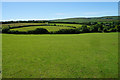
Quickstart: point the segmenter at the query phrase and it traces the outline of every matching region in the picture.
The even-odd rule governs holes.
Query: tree
[[[101,24],[96,25],[98,28],[98,32],[102,32],[103,30],[103,25]]]
[[[81,28],[80,32],[85,33],[86,33],[90,32],[89,27],[88,29],[86,25],[82,25],[84,26],[81,26]]]
[[[36,28],[33,32],[33,33],[38,34],[44,34],[48,33],[48,30],[47,30],[43,28]]]
[[[7,32],[11,29],[8,27],[3,27],[2,29],[2,33],[9,33]]]
[[[98,28],[99,28],[98,24],[96,25],[94,25],[90,26],[90,31],[93,32],[98,32]]]

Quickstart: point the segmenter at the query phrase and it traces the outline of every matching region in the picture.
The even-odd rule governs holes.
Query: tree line
[[[34,30],[26,31],[20,31],[10,30],[10,27],[5,27],[2,29],[2,33],[17,34],[74,34],[85,33],[100,32],[120,32],[120,25],[112,24],[93,24],[95,25],[90,25],[88,28],[87,25],[82,25],[81,27],[72,29],[61,29],[57,31],[52,31],[50,32],[46,29],[42,28],[38,28]]]

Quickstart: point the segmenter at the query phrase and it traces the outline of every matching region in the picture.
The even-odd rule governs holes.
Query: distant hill
[[[62,19],[51,20],[54,22],[74,22],[78,23],[89,22],[107,22],[118,21],[118,16],[106,16],[104,17],[94,17],[88,18],[82,17],[78,18],[80,17],[76,18],[72,18]]]

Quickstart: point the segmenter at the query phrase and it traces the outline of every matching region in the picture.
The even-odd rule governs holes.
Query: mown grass
[[[2,34],[0,34],[0,79],[2,79],[2,72],[1,74],[2,70]]]
[[[2,34],[2,53],[3,65],[2,63],[3,71],[3,78],[117,78],[118,76],[118,33],[90,33],[86,34],[60,34],[33,35],[24,35],[6,34]]]
[[[20,28],[9,29],[11,30],[24,31],[35,30],[37,28],[44,28],[48,30],[49,31],[57,31],[61,29],[73,29],[75,28],[67,27],[62,27],[58,26],[60,27],[56,26],[32,26],[28,27],[24,27]]]

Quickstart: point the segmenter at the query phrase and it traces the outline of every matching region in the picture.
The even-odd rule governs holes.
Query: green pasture
[[[118,18],[118,16],[105,16],[103,17],[98,17],[88,18],[82,17],[70,18],[62,19],[52,20],[55,22],[74,22],[79,23],[92,22],[98,22],[99,23],[103,22],[107,23],[105,22],[109,23],[108,22],[110,23],[114,21],[119,21]]]
[[[3,75],[2,73],[3,78],[117,78],[118,76],[118,34],[117,32],[115,33],[95,33],[75,34],[53,34],[29,35],[25,35],[19,34],[21,35],[15,34],[2,34],[2,65]]]
[[[47,24],[47,23],[12,23],[10,24],[2,24],[2,27],[9,27],[7,26],[12,27],[20,26],[31,25],[38,25]],[[47,25],[52,25],[56,24],[56,26],[60,25],[61,26],[67,27],[68,26],[72,26],[77,28],[83,26],[79,24],[68,24],[56,23],[48,23],[49,24]]]
[[[2,34],[0,34],[0,70],[2,73]],[[2,74],[0,72],[0,80],[2,78]]]
[[[57,26],[60,25],[65,27],[66,26],[72,26],[77,28],[83,26],[79,24],[65,24],[59,23],[55,23]],[[52,25],[54,25],[54,23],[50,23]]]
[[[10,24],[2,24],[2,27],[9,27],[7,26],[12,27],[19,26],[32,25],[41,25],[46,23],[12,23]]]
[[[49,31],[57,31],[61,29],[75,29],[70,27],[66,27],[54,26],[31,26],[29,27],[25,27],[19,28],[9,29],[11,30],[24,31],[35,30],[37,28],[44,28],[48,30]]]

